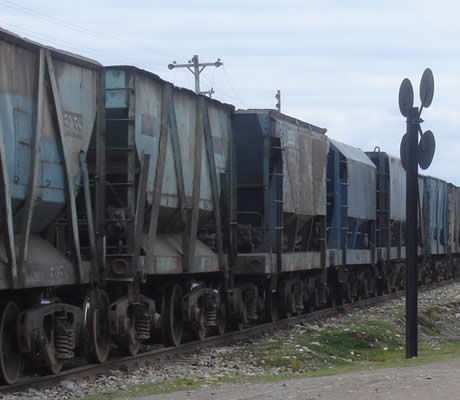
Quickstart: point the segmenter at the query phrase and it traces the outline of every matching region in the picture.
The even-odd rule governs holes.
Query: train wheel
[[[1,311],[0,320],[0,354],[1,380],[7,384],[12,384],[16,382],[19,376],[22,363],[22,358],[18,348],[17,337],[16,324],[19,313],[19,307],[13,302],[8,302]]]
[[[163,341],[165,345],[178,346],[182,340],[184,329],[183,313],[182,309],[183,295],[182,289],[179,285],[175,284],[166,291],[162,304],[162,311],[161,315],[162,319],[162,327]]]
[[[85,301],[84,307],[85,317],[85,335],[87,336],[86,345],[87,357],[91,362],[102,363],[106,361],[108,357],[110,348],[110,331],[108,315],[109,301],[107,294],[104,290],[97,289],[92,291]]]

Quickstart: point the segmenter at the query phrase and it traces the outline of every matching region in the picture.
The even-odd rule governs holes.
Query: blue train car
[[[426,176],[424,179],[424,205],[425,227],[424,234],[425,252],[429,255],[443,255],[448,253],[449,221],[448,196],[449,195],[447,182],[437,178]]]
[[[367,267],[374,263],[374,254],[376,209],[375,204],[376,167],[366,154],[361,150],[334,140],[329,139],[329,148],[327,170],[327,203],[328,257],[330,266],[337,266],[340,286],[344,288],[346,297],[353,297],[358,295],[362,292],[374,292],[376,285],[376,276],[372,279],[367,276]],[[372,283],[367,287],[363,283],[367,280]]]

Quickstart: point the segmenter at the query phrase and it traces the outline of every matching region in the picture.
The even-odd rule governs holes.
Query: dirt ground
[[[229,384],[215,387],[202,388],[191,391],[157,395],[141,398],[145,400],[207,400],[214,399],[237,400],[281,399],[286,400],[362,400],[366,399],[390,400],[406,399],[429,400],[447,400],[460,399],[460,358],[446,362],[405,368],[380,369],[343,375],[296,379],[281,382],[233,385]]]

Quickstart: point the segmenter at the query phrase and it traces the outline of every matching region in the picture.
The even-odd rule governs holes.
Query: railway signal
[[[423,73],[420,85],[420,96],[421,104],[420,108],[414,106],[414,94],[411,82],[407,78],[402,81],[399,92],[399,106],[401,114],[406,117],[407,131],[402,137],[400,151],[402,164],[406,172],[406,358],[416,357],[418,345],[417,318],[418,299],[417,278],[417,217],[418,191],[418,166],[425,170],[430,166],[434,155],[435,147],[435,141],[433,133],[429,130],[423,133],[421,126],[422,121],[421,116],[423,108],[428,108],[431,104],[434,92],[434,81],[432,72],[428,67]]]

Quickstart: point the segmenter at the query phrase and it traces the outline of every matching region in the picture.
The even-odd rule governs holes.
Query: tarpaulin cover
[[[405,221],[406,219],[406,172],[403,167],[401,162],[398,158],[388,155],[390,179],[390,220]]]
[[[326,215],[326,167],[328,147],[327,136],[317,133],[305,126],[280,119],[276,119],[276,136],[281,138],[281,145],[284,149],[283,154],[283,169],[284,173],[283,182],[283,208],[284,212],[306,215]]]

